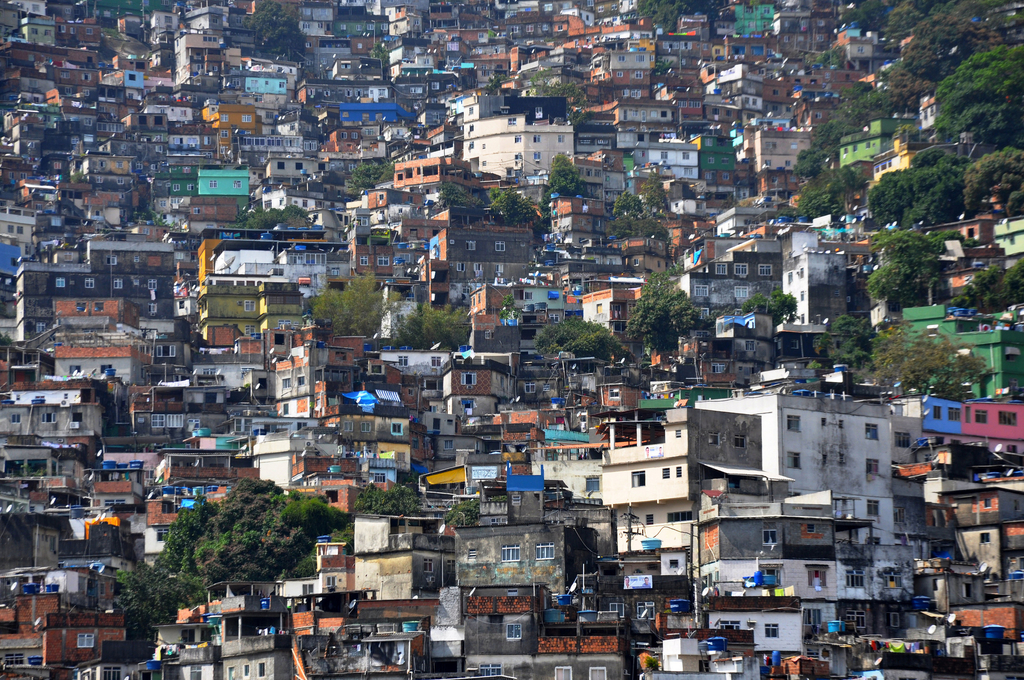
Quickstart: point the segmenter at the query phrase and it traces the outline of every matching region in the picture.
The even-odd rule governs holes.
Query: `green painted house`
[[[232,196],[237,198],[240,210],[246,208],[249,202],[249,171],[247,165],[233,168],[200,168],[198,174],[198,196]]]
[[[996,245],[1003,248],[1007,257],[1019,257],[1024,251],[1024,218],[1018,218],[1005,220],[998,222],[994,225],[994,238]]]
[[[772,31],[775,11],[775,5],[770,3],[762,4],[749,3],[751,4],[738,4],[734,5],[735,13],[735,20],[734,35],[747,35],[768,32]]]
[[[698,166],[700,170],[730,171],[735,168],[736,157],[732,139],[725,136],[704,135],[692,139],[690,143],[695,143],[698,147]]]
[[[1024,347],[1024,332],[1009,330],[996,330],[1000,319],[990,315],[981,315],[970,317],[956,317],[948,314],[944,304],[903,309],[903,317],[914,331],[930,334],[944,334],[954,341],[971,347],[973,355],[982,358],[987,364],[989,371],[978,385],[974,385],[973,392],[980,397],[998,397],[1002,389],[1024,387],[1024,358],[1020,355]],[[1007,326],[1016,322],[1002,322]]]
[[[901,127],[908,126],[916,127],[916,119],[892,118],[879,118],[869,122],[867,130],[842,137],[840,144],[840,167],[863,161],[871,162],[875,156],[893,148],[893,136]]]

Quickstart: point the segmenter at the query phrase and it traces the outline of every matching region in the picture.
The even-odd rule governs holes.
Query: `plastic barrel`
[[[1005,628],[1006,627],[994,625],[989,625],[983,627],[985,638],[992,639],[1000,639],[1004,638]]]
[[[572,595],[566,594],[568,595],[557,595],[556,597],[558,605],[563,606],[571,605],[572,601]]]
[[[771,652],[771,665],[775,667],[780,666],[782,658],[781,651],[776,650]]]
[[[707,639],[708,647],[709,651],[717,652],[726,651],[728,647],[728,642],[726,638],[722,637],[712,637]]]
[[[662,541],[659,539],[641,539],[641,549],[645,551],[649,551],[658,549],[661,547]]]

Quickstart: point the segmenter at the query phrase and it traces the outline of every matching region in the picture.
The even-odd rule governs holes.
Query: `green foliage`
[[[221,503],[200,503],[194,508],[181,510],[169,531],[164,551],[158,560],[158,566],[172,573],[197,576],[205,585],[226,580],[261,581],[309,575],[306,557],[312,553],[317,536],[329,534],[348,525],[348,516],[317,497],[285,496],[277,486],[267,480],[241,479]]]
[[[322,289],[319,294],[312,299],[311,306],[314,318],[332,319],[334,334],[341,335],[371,337],[380,331],[382,319],[394,309],[394,300],[385,298],[383,292],[378,289],[375,277],[371,272],[351,279],[343,290],[328,288]]]
[[[915,26],[924,19],[924,14],[917,9],[913,0],[904,0],[898,3],[889,14],[886,22],[885,35],[889,44],[897,44],[905,38],[913,34]]]
[[[887,71],[888,87],[893,103],[897,110],[914,111],[918,109],[920,97],[925,93],[933,91],[936,83],[953,74],[959,65],[975,53],[989,50],[1001,42],[999,36],[979,22],[945,13],[939,13],[925,19],[913,27],[913,40],[902,50],[900,62]]]
[[[656,76],[660,76],[665,75],[671,70],[672,66],[670,62],[662,60],[657,60],[652,70],[652,75]]]
[[[584,321],[579,317],[574,316],[564,319],[560,324],[548,324],[536,334],[535,345],[538,351],[544,354],[555,354],[562,351],[571,352],[578,357],[593,357],[607,361],[624,356],[625,351],[621,344],[611,333],[606,326],[597,323]]]
[[[529,227],[542,233],[546,232],[545,225],[540,222],[538,207],[532,200],[512,188],[501,190],[497,188],[493,188],[490,193],[492,211],[501,218],[504,224],[510,226]]]
[[[474,197],[462,186],[458,184],[450,182],[443,182],[440,187],[438,194],[438,200],[441,206],[446,208],[459,207],[475,207],[479,205],[480,201]]]
[[[446,514],[444,520],[446,525],[455,527],[474,526],[478,523],[480,512],[480,503],[479,499],[470,499],[461,502],[452,507]]]
[[[794,167],[794,173],[799,177],[810,180],[819,176],[826,168],[826,163],[828,156],[826,152],[819,148],[809,148],[799,152],[796,163]]]
[[[846,166],[837,169],[824,171],[801,189],[798,205],[798,214],[813,218],[831,214],[835,216],[846,214],[848,206],[854,204],[856,195],[867,181],[861,170],[852,166]]]
[[[899,326],[880,333],[874,340],[873,364],[876,377],[884,384],[892,384],[901,380],[904,391],[915,391],[950,400],[961,401],[972,396],[971,385],[976,384],[986,372],[986,364],[984,360],[969,353],[961,353],[963,346],[955,344],[947,337],[932,338],[922,333],[913,333],[905,326]]]
[[[1008,306],[1008,292],[1005,286],[1005,274],[1003,268],[994,265],[973,275],[971,282],[966,285],[959,296],[952,301],[952,305],[978,309],[986,313],[1002,311]]]
[[[699,311],[694,307],[686,293],[682,291],[677,282],[672,280],[667,272],[652,274],[641,290],[641,296],[634,307],[625,331],[629,337],[643,340],[645,349],[662,352],[677,349],[679,337],[685,335],[699,323]]]
[[[266,53],[291,59],[296,54],[301,55],[305,41],[305,35],[300,31],[297,12],[291,5],[283,5],[273,0],[262,0],[255,6],[255,11],[244,19],[243,23],[246,28],[254,31],[256,44],[258,48]]]
[[[629,192],[624,192],[616,198],[613,208],[613,215],[617,218],[637,218],[643,215],[644,211],[644,206],[641,198],[638,196]]]
[[[240,228],[267,231],[280,223],[286,223],[291,227],[301,227],[308,226],[309,222],[308,212],[297,206],[291,205],[284,208],[273,208],[269,210],[258,207],[246,213],[240,213],[236,221]]]
[[[1003,280],[1003,284],[1006,300],[1006,306],[1017,304],[1024,303],[1024,260],[1020,260],[1006,271]]]
[[[847,65],[845,50],[840,47],[836,47],[825,51],[813,56],[808,55],[805,63],[816,65],[820,65],[825,68],[834,67],[838,69],[845,69]]]
[[[374,188],[377,184],[394,180],[394,163],[360,163],[352,172],[347,183],[348,190],[355,192],[360,192]]]
[[[170,573],[163,565],[152,566],[141,560],[132,571],[118,571],[117,576],[119,591],[117,598],[118,606],[124,611],[127,637],[132,640],[155,640],[156,626],[174,622],[179,609],[192,607],[205,601],[205,590],[201,581],[197,576],[185,573]]]
[[[701,13],[710,14],[717,14],[719,4],[711,0],[640,0],[637,11],[640,17],[651,17],[655,26],[659,26],[666,32],[674,32],[677,28],[677,23],[680,15]]]
[[[546,224],[550,224],[551,212],[551,198],[554,193],[563,196],[586,196],[586,185],[579,171],[569,158],[563,154],[558,154],[553,158],[549,173],[548,185],[543,195],[540,206],[541,214],[541,221]]]
[[[871,244],[873,249],[882,253],[882,263],[877,270],[873,271],[868,280],[868,291],[874,299],[897,302],[904,306],[920,305],[929,298],[930,289],[939,281],[939,263],[938,256],[942,252],[936,242],[918,232],[899,229],[880,231]]]
[[[1002,206],[1007,215],[1013,216],[1024,212],[1024,151],[1013,149],[1005,149],[998,152],[986,155],[967,169],[964,178],[964,204],[970,210],[979,210],[986,206],[989,201]]]
[[[418,516],[421,510],[418,496],[411,488],[401,485],[395,485],[386,490],[371,484],[361,492],[354,503],[354,511],[360,514],[390,515],[399,516]]]
[[[369,57],[377,59],[381,60],[382,67],[386,68],[390,62],[390,50],[386,42],[381,41],[376,43],[371,51]]]
[[[503,297],[502,302],[502,306],[499,315],[500,319],[504,320],[517,319],[520,317],[520,310],[516,307],[513,295],[510,293]]]
[[[841,23],[846,24],[857,22],[860,28],[865,31],[879,31],[884,24],[888,7],[880,0],[865,0],[854,7],[846,9],[841,16]]]
[[[538,96],[551,97],[564,97],[568,108],[582,107],[588,104],[585,90],[580,85],[570,82],[551,82],[553,75],[549,69],[545,69],[538,72],[531,77],[530,86]]]
[[[865,368],[871,360],[872,346],[871,342],[873,335],[869,319],[855,317],[848,315],[843,315],[831,322],[830,332],[823,335],[818,346],[824,350],[823,354],[829,358],[833,364],[845,364],[855,369]]]
[[[993,144],[999,147],[1024,146],[1024,120],[1021,95],[1024,90],[1024,46],[1011,48],[1000,46],[988,52],[973,55],[959,66],[953,74],[941,81],[937,90],[940,109],[935,125],[937,131],[947,138],[955,138],[963,131],[974,132],[974,142]]]
[[[746,314],[753,311],[760,311],[771,315],[774,325],[791,322],[797,318],[797,300],[793,295],[785,293],[779,288],[772,290],[770,297],[766,297],[760,293],[748,298],[742,307],[742,312]]]
[[[667,198],[667,194],[664,188],[662,179],[657,172],[652,172],[643,183],[640,188],[639,195],[646,211],[652,215],[660,215],[665,208]]]
[[[940,149],[922,151],[915,156],[909,169],[886,173],[869,193],[869,201],[874,218],[879,225],[894,222],[905,227],[920,222],[929,225],[955,221],[964,210],[964,172],[971,163],[969,159],[949,154]]]
[[[668,231],[659,220],[652,217],[642,217],[636,218],[622,217],[607,223],[608,234],[620,238],[636,237],[653,238],[668,241],[669,237]]]
[[[501,91],[503,83],[509,81],[509,76],[505,74],[494,73],[490,77],[484,89],[489,94],[497,94]]]
[[[428,349],[439,343],[442,349],[453,350],[466,343],[470,329],[466,313],[450,306],[437,308],[421,303],[413,313],[405,317],[395,339],[397,346],[409,346],[419,349]]]

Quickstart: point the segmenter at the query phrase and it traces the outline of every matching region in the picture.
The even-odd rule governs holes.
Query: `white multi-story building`
[[[574,134],[571,124],[561,123],[528,124],[529,117],[523,114],[478,119],[465,124],[464,159],[470,162],[473,171],[494,173],[508,177],[525,178],[546,176],[557,154],[570,155],[574,152]]]

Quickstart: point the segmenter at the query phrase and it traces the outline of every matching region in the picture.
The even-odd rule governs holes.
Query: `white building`
[[[570,123],[527,125],[529,118],[523,114],[478,119],[465,123],[464,159],[470,162],[473,172],[488,172],[511,177],[529,177],[546,176],[556,155],[561,154],[569,156],[574,153],[574,133]]]

